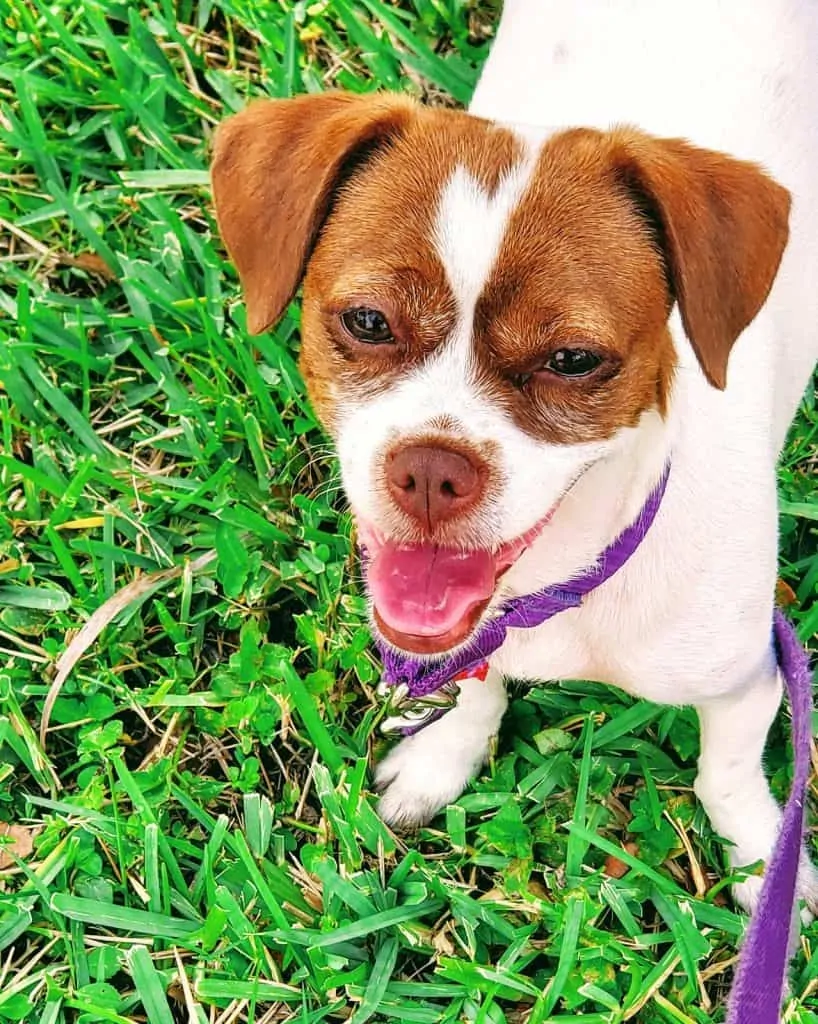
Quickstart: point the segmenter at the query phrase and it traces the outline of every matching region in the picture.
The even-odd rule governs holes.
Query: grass
[[[533,690],[514,699],[493,764],[462,798],[415,838],[396,837],[378,820],[367,784],[377,753],[377,677],[331,452],[322,439],[297,374],[298,308],[274,332],[249,342],[235,278],[215,234],[207,191],[207,143],[214,125],[253,93],[286,94],[328,87],[404,89],[434,102],[466,102],[487,48],[497,4],[456,0],[320,0],[314,3],[241,0],[5,0],[0,6],[0,523],[0,823],[0,1021],[63,1022],[405,1022],[683,1024],[721,1019],[743,921],[726,898],[723,850],[691,795],[698,735],[691,711],[643,705],[596,684],[572,683]],[[805,641],[818,631],[815,462],[818,451],[818,408],[806,403],[781,466],[783,593]],[[788,1022],[818,1021],[818,927],[805,930],[795,962]],[[785,722],[772,736],[768,767],[781,797],[790,780]]]

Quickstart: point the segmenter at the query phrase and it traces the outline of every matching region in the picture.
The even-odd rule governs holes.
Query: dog
[[[696,792],[737,869],[769,858],[781,814],[765,779],[761,755],[783,693],[770,642],[777,563],[776,461],[818,355],[818,7],[807,0],[689,0],[683,5],[665,0],[506,0],[497,35],[468,112],[428,108],[403,95],[339,93],[255,102],[217,128],[211,172],[217,221],[243,286],[250,334],[275,325],[303,282],[301,367],[312,403],[337,449],[345,491],[367,556],[373,628],[384,647],[432,665],[465,645],[512,598],[579,577],[637,517],[668,466],[671,470],[655,521],[625,566],[576,606],[532,629],[511,629],[481,675],[461,680],[455,707],[394,747],[377,769],[381,815],[394,825],[416,826],[458,797],[485,760],[506,708],[504,680],[593,679],[657,703],[695,705],[702,725]],[[733,889],[739,904],[752,912],[763,880],[752,874]],[[816,905],[818,874],[804,855],[798,894]]]

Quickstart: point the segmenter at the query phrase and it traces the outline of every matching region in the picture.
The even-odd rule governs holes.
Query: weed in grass
[[[373,696],[377,677],[332,452],[320,436],[297,374],[298,307],[273,333],[248,341],[236,281],[214,233],[207,192],[207,145],[215,123],[255,93],[282,96],[329,87],[403,89],[432,102],[465,103],[490,39],[498,4],[455,0],[272,0],[144,0],[139,5],[93,0],[7,0],[0,8],[0,617],[0,973],[0,1020],[40,1022],[387,1022],[675,1022],[719,1021],[742,924],[724,897],[723,852],[690,793],[698,741],[692,712],[642,705],[601,686],[578,682],[534,690],[513,700],[493,765],[447,813],[411,840],[395,838],[377,817],[367,785],[379,710]],[[815,469],[818,419],[814,395],[806,402],[781,466],[783,592],[805,640],[818,632]],[[796,961],[788,1021],[811,1021],[818,1010],[817,930],[809,928]],[[785,728],[770,744],[769,768],[781,796],[790,778]]]

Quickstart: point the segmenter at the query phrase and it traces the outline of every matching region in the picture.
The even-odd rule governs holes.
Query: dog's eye
[[[346,311],[341,314],[340,319],[347,332],[359,341],[369,344],[383,344],[393,342],[394,338],[389,324],[383,313],[376,309],[367,307],[358,307]]]
[[[584,377],[593,372],[602,362],[602,358],[590,350],[567,348],[556,350],[544,364],[544,369],[562,377]]]

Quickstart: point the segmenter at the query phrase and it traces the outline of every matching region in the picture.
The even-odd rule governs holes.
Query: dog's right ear
[[[335,186],[352,165],[357,154],[393,137],[416,115],[415,103],[407,97],[387,94],[361,95],[330,92],[291,99],[257,101],[222,123],[216,131],[211,176],[217,220],[225,245],[238,271],[246,300],[248,328],[254,335],[267,329],[280,317],[298,287],[311,250],[327,212]]]
[[[632,130],[618,129],[613,134],[617,172],[632,192],[637,194],[659,224],[668,273],[686,332],[707,380],[719,390],[726,386],[728,362],[732,346],[761,309],[774,282],[789,236],[790,193],[756,165],[676,139],[657,139]]]

